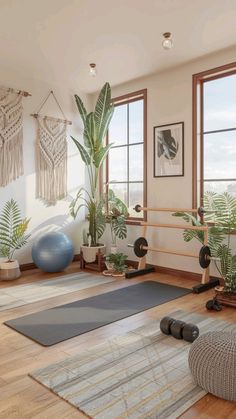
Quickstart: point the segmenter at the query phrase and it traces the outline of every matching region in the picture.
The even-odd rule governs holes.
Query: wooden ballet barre
[[[147,222],[141,222],[140,225],[143,226],[150,227],[169,228],[187,230],[206,231],[208,231],[208,226],[198,226],[173,224],[152,223]]]
[[[180,208],[159,208],[147,207],[143,207],[138,204],[133,209],[137,212],[145,211],[145,212],[149,211],[158,212],[183,212],[198,213],[199,209]]]

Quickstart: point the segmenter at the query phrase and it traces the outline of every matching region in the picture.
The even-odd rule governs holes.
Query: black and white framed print
[[[180,122],[164,125],[154,127],[154,177],[159,177],[184,176],[184,122]]]

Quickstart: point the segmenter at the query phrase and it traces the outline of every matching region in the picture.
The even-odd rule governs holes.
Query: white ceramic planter
[[[98,246],[92,246],[90,247],[86,245],[82,245],[81,248],[81,249],[83,253],[83,257],[86,262],[89,263],[95,262],[98,251],[100,250],[101,253],[105,255],[106,247],[106,246],[102,244]]]
[[[6,262],[1,262],[0,267],[0,279],[3,280],[14,280],[20,277],[21,275],[19,264],[17,260],[12,260],[14,261]]]
[[[114,244],[111,245],[110,253],[115,254],[119,253],[118,252],[118,246]]]

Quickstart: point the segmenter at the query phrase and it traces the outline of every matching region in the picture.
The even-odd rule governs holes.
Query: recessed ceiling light
[[[95,77],[97,74],[96,64],[94,63],[89,64],[90,68],[89,69],[89,73],[91,77]]]
[[[163,33],[163,38],[162,45],[164,49],[168,50],[172,48],[173,47],[172,34],[170,32],[167,32]]]

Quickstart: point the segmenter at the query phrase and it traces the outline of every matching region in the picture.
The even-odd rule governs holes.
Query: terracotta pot
[[[20,277],[21,275],[19,264],[17,260],[12,260],[14,261],[1,262],[0,267],[0,279],[3,280],[14,280]]]
[[[96,256],[99,251],[103,254],[105,255],[106,247],[105,245],[101,244],[97,245],[99,246],[94,246],[82,245],[81,248],[83,255],[84,260],[88,263],[91,263],[96,261]]]

